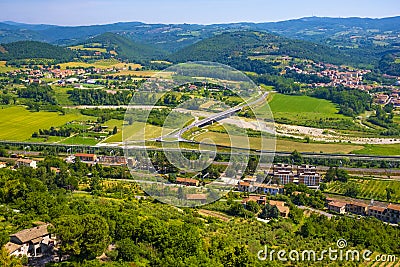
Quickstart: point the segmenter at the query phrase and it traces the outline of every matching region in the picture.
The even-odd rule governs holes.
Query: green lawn
[[[122,128],[122,121],[115,120],[110,120],[104,124],[109,127],[110,131],[114,126],[118,126],[118,133],[112,136],[104,141],[109,143],[116,142],[122,142],[122,137],[123,135],[125,140],[137,141],[141,141],[144,134],[146,140],[155,138],[159,137],[164,134],[171,132],[172,130],[168,128],[164,127],[160,127],[148,124],[141,122],[135,122],[130,126],[126,126]]]
[[[282,116],[286,116],[289,118],[295,118],[299,117],[314,118],[318,117],[327,118],[346,118],[346,117],[338,113],[338,109],[336,105],[329,101],[321,99],[311,97],[307,96],[293,96],[274,93],[271,97],[269,103],[270,108],[273,113],[276,117]],[[266,108],[265,105],[256,109],[256,113],[262,115]]]
[[[67,92],[68,90],[72,90],[74,89],[70,87],[66,87],[54,86],[51,88],[53,88],[55,92],[55,96],[58,103],[62,106],[70,106],[74,105],[72,101],[69,99],[69,95]]]
[[[342,126],[344,120],[352,124],[351,119],[350,118],[338,113],[338,109],[336,105],[329,101],[307,96],[293,96],[274,93],[269,96],[269,102],[268,103],[276,122],[280,123],[325,128],[338,128],[348,129],[348,125]],[[255,113],[259,118],[268,117],[269,111],[267,104],[255,108]]]
[[[58,127],[68,122],[84,118],[80,113],[76,111],[62,115],[56,112],[33,112],[26,110],[26,108],[19,106],[12,107],[0,108],[0,140],[24,141],[30,138],[32,134],[40,129],[48,129],[51,127]]]
[[[356,154],[375,155],[388,155],[386,156],[395,155],[400,155],[400,144],[392,144],[388,145],[366,145],[363,149],[354,151],[352,152]]]
[[[400,203],[400,181],[396,180],[392,180],[388,181],[389,180],[367,179],[350,179],[350,182],[356,183],[360,188],[360,193],[357,197],[361,198],[378,200],[382,201],[386,201],[386,188],[390,188],[394,189],[395,193],[392,197],[391,202],[395,202]],[[328,187],[327,192],[338,194],[344,194],[347,185],[340,182],[332,182],[328,183]]]
[[[87,145],[91,146],[96,145],[99,141],[92,137],[77,136],[73,136],[71,137],[66,139],[61,142],[63,144],[81,145]]]

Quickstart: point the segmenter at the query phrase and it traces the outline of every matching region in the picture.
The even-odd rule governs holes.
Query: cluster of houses
[[[315,83],[311,86],[321,87],[330,86],[336,86],[341,85],[352,88],[365,90],[367,86],[362,82],[364,75],[370,72],[370,70],[354,69],[350,69],[346,67],[342,66],[340,67],[332,64],[324,63],[314,63],[314,62],[302,67],[295,65],[286,67],[286,70],[294,71],[299,74],[314,75],[321,77],[327,77],[331,80],[329,83]]]
[[[269,200],[265,197],[267,196],[259,195],[250,195],[250,196],[244,199],[243,199],[242,203],[245,207],[249,201],[253,201],[262,206],[264,206],[268,204],[277,208],[279,212],[281,217],[286,218],[288,217],[290,210],[288,206],[286,206],[286,203],[282,201]]]
[[[368,204],[363,202],[357,201],[352,201],[348,202],[339,200],[331,199],[327,199],[328,205],[328,209],[333,212],[340,214],[344,214],[349,213],[357,215],[366,216],[371,216],[383,221],[396,224],[400,224],[400,205],[392,204],[385,205],[381,204],[382,205],[377,205],[372,201]]]
[[[331,81],[327,83],[317,83],[309,84],[309,86],[318,87],[335,86],[342,85],[349,88],[357,89],[362,90],[369,91],[376,88],[385,88],[392,89],[393,86],[382,85],[378,84],[365,84],[363,81],[363,77],[367,74],[371,72],[370,70],[360,69],[354,69],[344,66],[339,66],[327,63],[319,63],[311,62],[304,66],[299,65],[295,64],[291,66],[286,67],[286,69],[280,74],[284,74],[288,71],[294,71],[299,74],[314,75],[321,77],[328,77]],[[395,78],[399,79],[399,77],[384,75],[389,78]],[[394,85],[399,85],[400,81],[399,81]]]
[[[49,233],[48,228],[50,224],[42,223],[38,223],[38,225],[32,228],[23,230],[14,234],[10,236],[10,240],[5,246],[5,247],[9,253],[9,255],[18,257],[22,256],[26,256],[29,258],[39,258],[52,253],[55,246],[56,246],[57,242],[55,235]]]
[[[27,167],[35,169],[37,168],[37,161],[32,159],[23,158],[19,158],[21,159],[16,160],[14,167],[14,168]],[[3,168],[7,168],[8,166],[7,162],[0,162],[0,169]]]
[[[378,104],[384,105],[389,104],[393,104],[393,107],[398,108],[400,107],[400,90],[396,89],[393,89],[390,95],[388,94],[381,93],[374,95],[374,102]]]

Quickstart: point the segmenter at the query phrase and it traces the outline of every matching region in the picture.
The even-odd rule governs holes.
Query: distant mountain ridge
[[[362,58],[358,57],[328,46],[301,40],[295,40],[264,32],[247,31],[225,33],[206,39],[184,48],[177,52],[172,54],[169,59],[175,62],[198,61],[204,60],[207,61],[214,61],[228,64],[235,58],[239,58],[246,59],[251,56],[258,57],[268,55],[277,55],[288,56],[305,59],[336,64],[344,64],[349,62],[356,63],[368,63]]]
[[[382,42],[389,44],[400,42],[400,16],[388,18],[375,19],[367,18],[334,18],[312,17],[277,22],[255,23],[236,23],[205,25],[191,24],[147,24],[139,22],[127,22],[102,25],[79,26],[34,25],[9,22],[0,22],[0,43],[5,43],[23,40],[33,40],[62,45],[68,45],[82,42],[88,38],[108,32],[118,33],[138,42],[154,45],[164,50],[175,51],[199,41],[227,31],[237,31],[248,30],[273,32],[287,37],[318,42],[330,45],[360,46],[373,45],[374,38],[382,38],[382,33],[388,37]]]
[[[161,59],[166,56],[166,52],[150,45],[143,44],[132,41],[132,40],[118,34],[108,32],[86,40],[83,44],[98,43],[102,44],[108,51],[112,50],[116,52],[119,57],[135,62],[140,62],[144,60],[152,60]]]

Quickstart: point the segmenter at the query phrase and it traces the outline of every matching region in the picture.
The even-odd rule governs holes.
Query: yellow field
[[[68,47],[72,50],[82,50],[93,51],[97,51],[102,53],[106,53],[108,51],[104,48],[97,48],[85,47],[82,45],[76,45],[78,46],[74,46]]]
[[[148,70],[144,71],[139,71],[131,70],[133,71],[127,70],[121,70],[120,72],[116,73],[110,74],[111,76],[126,75],[130,75],[134,76],[143,77],[147,78],[157,74],[158,73],[159,77],[169,78],[171,77],[171,73],[164,72],[160,73],[159,72],[160,71],[152,71]]]
[[[63,69],[67,69],[67,67],[72,68],[76,68],[81,67],[86,68],[93,67],[101,69],[105,69],[112,68],[120,69],[123,70],[120,72],[122,72],[126,71],[122,69],[126,69],[127,72],[128,70],[129,72],[128,68],[130,67],[134,70],[138,68],[142,68],[143,67],[139,64],[129,63],[124,63],[114,59],[106,59],[104,60],[99,60],[95,62],[91,63],[81,62],[70,62],[59,64],[62,70]],[[117,75],[120,74],[120,73],[117,73]]]
[[[18,69],[17,68],[6,66],[6,61],[0,61],[0,73],[3,73],[11,71]]]
[[[143,141],[142,138],[144,134],[146,140],[155,138],[159,137],[164,134],[172,131],[171,129],[155,126],[141,122],[135,122],[130,126],[126,126],[123,128],[124,134],[124,140]],[[104,141],[108,143],[117,142],[122,142],[122,121],[115,120],[111,120],[106,123],[110,130],[115,126],[119,129],[118,133]]]

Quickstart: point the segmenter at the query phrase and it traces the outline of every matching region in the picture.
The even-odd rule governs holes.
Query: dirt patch
[[[203,216],[207,216],[214,217],[226,222],[229,221],[230,221],[230,219],[229,217],[218,212],[203,209],[199,209],[201,210],[198,210],[198,213]]]

